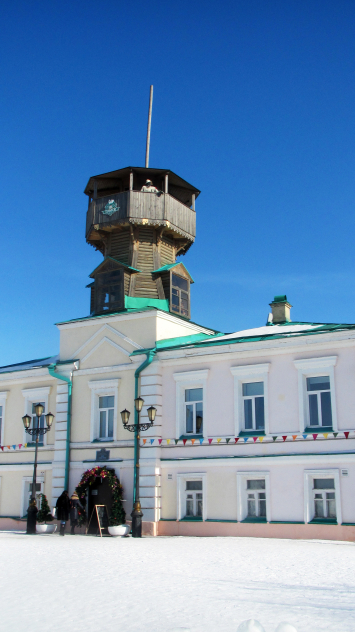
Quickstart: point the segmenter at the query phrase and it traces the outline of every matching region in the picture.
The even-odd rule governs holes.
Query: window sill
[[[36,447],[36,442],[27,442],[27,447]],[[44,447],[44,443],[39,442],[38,445],[38,447]]]
[[[259,430],[261,431],[240,431],[239,433],[239,437],[253,437],[266,436],[266,434],[264,430]]]
[[[100,444],[103,443],[110,443],[114,442],[114,439],[112,438],[105,438],[101,439],[95,439],[91,442],[94,443]]]
[[[336,525],[338,524],[336,520],[334,519],[314,519],[310,521],[309,524],[323,524]]]
[[[201,522],[203,521],[202,518],[198,517],[184,517],[178,522]]]
[[[254,517],[248,517],[241,521],[243,523],[267,523],[267,522],[266,518]]]
[[[178,440],[198,439],[202,439],[203,438],[203,434],[184,434],[186,435],[181,435]]]
[[[303,434],[307,434],[332,433],[334,432],[332,427],[320,426],[315,426],[313,427],[306,427],[303,432]]]

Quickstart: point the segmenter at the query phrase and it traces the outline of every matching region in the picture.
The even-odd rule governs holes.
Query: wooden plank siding
[[[130,246],[131,238],[129,228],[121,230],[123,231],[111,233],[110,237],[109,250],[109,255],[128,265],[131,265],[130,258]]]
[[[86,236],[88,240],[97,240],[97,235],[90,235],[94,231],[100,229],[111,229],[127,220],[139,224],[144,220],[156,226],[167,226],[178,235],[186,236],[193,243],[196,232],[196,215],[194,211],[169,194],[162,193],[158,194],[138,191],[127,191],[92,200],[87,211]],[[109,200],[114,200],[119,207],[117,212],[109,216],[103,212]]]

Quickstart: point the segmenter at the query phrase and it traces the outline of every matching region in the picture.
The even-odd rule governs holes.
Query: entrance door
[[[99,533],[99,528],[96,514],[95,505],[106,505],[108,517],[110,516],[112,503],[112,491],[107,479],[98,477],[95,483],[89,487],[88,508],[88,520],[91,520],[88,532],[90,534],[95,535]],[[104,532],[108,534],[107,527]],[[108,525],[104,524],[106,528]]]

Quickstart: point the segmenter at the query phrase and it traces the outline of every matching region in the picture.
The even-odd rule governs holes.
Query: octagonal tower
[[[176,261],[176,257],[185,253],[194,241],[196,224],[195,201],[200,191],[171,171],[160,169],[127,167],[119,170],[91,177],[84,191],[89,197],[86,226],[86,241],[104,254],[104,260],[91,274],[91,314],[119,311],[125,309],[154,306],[190,319],[190,284],[193,280],[183,264]],[[158,191],[150,192],[141,190],[148,178]]]

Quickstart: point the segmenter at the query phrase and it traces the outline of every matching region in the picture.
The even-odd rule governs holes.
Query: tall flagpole
[[[148,115],[147,137],[146,146],[146,148],[145,168],[149,168],[149,156],[150,144],[151,122],[152,111],[153,95],[153,85],[151,85],[150,88],[149,110]]]

